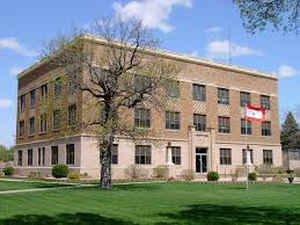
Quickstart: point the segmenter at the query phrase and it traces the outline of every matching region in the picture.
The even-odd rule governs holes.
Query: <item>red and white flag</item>
[[[261,107],[255,107],[251,105],[247,105],[249,106],[246,106],[246,120],[251,121],[258,121],[260,122],[265,121],[265,109]]]

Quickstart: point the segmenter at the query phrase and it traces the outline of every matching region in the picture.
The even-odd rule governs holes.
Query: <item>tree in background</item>
[[[132,122],[132,112],[127,118],[125,113],[137,107],[145,107],[158,110],[166,107],[168,99],[165,89],[170,86],[170,83],[176,83],[175,80],[179,71],[179,66],[169,60],[163,58],[157,53],[159,45],[159,41],[144,27],[140,21],[133,20],[126,22],[116,19],[106,19],[95,24],[91,29],[84,33],[80,32],[70,37],[61,35],[49,42],[42,54],[42,61],[47,60],[71,83],[75,83],[79,90],[89,95],[93,100],[83,100],[85,105],[88,105],[87,113],[92,116],[97,115],[95,119],[91,119],[88,123],[80,124],[76,125],[89,128],[97,135],[99,144],[101,171],[100,186],[105,189],[111,189],[111,155],[114,141],[120,136],[129,136],[133,138],[141,137],[142,138],[146,136],[145,129],[137,129]],[[99,37],[106,42],[101,50],[97,51],[97,45],[93,43],[93,37]],[[94,113],[92,109],[99,108],[98,113]],[[84,74],[83,77],[73,76],[76,74]]]
[[[290,149],[295,149],[299,148],[300,150],[300,131],[299,126],[292,113],[290,112],[287,113],[286,119],[282,126],[281,137],[282,150],[286,151]]]
[[[298,34],[300,26],[300,0],[233,0],[240,10],[240,14],[243,21],[243,24],[247,31],[254,34],[258,31],[264,30],[267,26],[271,26],[276,30],[282,30],[285,32],[295,32]]]
[[[8,148],[2,145],[0,145],[0,161],[6,162],[13,161],[13,151],[14,147]]]

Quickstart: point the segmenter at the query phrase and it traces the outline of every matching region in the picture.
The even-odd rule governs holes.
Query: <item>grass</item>
[[[44,188],[46,188],[59,187],[63,185],[65,186],[64,184],[52,183],[34,182],[30,182],[14,181],[1,181],[0,179],[0,191],[20,190],[25,189]]]
[[[22,193],[0,196],[0,225],[95,225],[151,225],[236,225],[284,225],[300,225],[300,185],[294,184],[252,184],[247,192],[241,185],[221,184],[173,183],[160,184],[145,184],[123,185],[114,187],[112,191],[105,191],[95,188],[65,189],[31,193]]]

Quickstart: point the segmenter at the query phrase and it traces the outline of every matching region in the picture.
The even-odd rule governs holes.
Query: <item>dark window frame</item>
[[[112,149],[111,156],[111,163],[115,165],[116,164],[118,164],[118,144],[114,144]]]
[[[232,165],[232,149],[228,148],[220,148],[220,165]]]
[[[240,106],[243,107],[244,107],[251,104],[251,93],[247,92],[245,92],[241,91],[240,94]]]
[[[270,96],[265,95],[261,95],[260,97],[261,107],[267,110],[270,110],[271,109]]]
[[[247,121],[244,119],[241,119],[241,134],[244,135],[252,135],[252,123],[251,121]],[[246,123],[247,122],[247,130],[246,127]]]
[[[263,121],[261,124],[261,135],[264,136],[272,136],[272,128],[271,121]]]
[[[57,165],[58,163],[58,157],[59,159],[58,152],[58,146],[51,146],[51,165]]]
[[[31,136],[35,134],[35,117],[31,117],[29,120],[29,135]]]
[[[230,90],[225,88],[218,88],[218,96],[217,94],[218,100],[218,104],[229,105],[230,105]]]
[[[66,164],[69,165],[74,165],[75,163],[75,145],[73,144],[67,144],[66,147]]]
[[[23,166],[23,150],[18,150],[18,161],[17,165],[21,167]]]
[[[246,154],[247,150],[248,149],[243,149],[242,152],[242,159],[243,165],[246,164],[247,160],[247,152]],[[250,160],[253,165],[254,162],[253,149],[249,149],[250,153]]]
[[[135,164],[140,165],[151,165],[152,156],[152,152],[151,145],[136,145],[135,148]]]
[[[47,115],[48,114],[44,113],[40,115],[40,132],[42,133],[47,131]]]
[[[266,165],[273,165],[273,151],[271,150],[263,150],[263,164]]]
[[[193,124],[194,126],[196,131],[206,132],[204,131],[206,131],[206,127],[207,119],[206,115],[194,113],[193,116]]]
[[[31,90],[30,93],[30,107],[33,108],[35,107],[36,101],[36,90],[34,89],[35,90]]]
[[[33,166],[33,149],[28,149],[27,152],[27,165],[29,166]]]
[[[61,127],[61,111],[59,110],[54,110],[53,113],[53,128],[54,130],[62,128]]]
[[[218,118],[218,132],[224,134],[229,134],[231,132],[231,128],[230,117],[220,116]]]
[[[19,136],[21,137],[25,136],[25,122],[26,121],[22,120],[20,121],[19,122]]]
[[[68,109],[68,125],[71,127],[76,127],[77,123],[77,105],[75,104],[73,104],[69,106]]]
[[[167,96],[171,98],[179,98],[181,93],[180,92],[180,81],[171,81],[167,86],[166,88]]]
[[[173,164],[177,165],[181,165],[181,147],[176,146],[172,146],[171,149],[172,156],[172,160]]]
[[[134,113],[135,117],[135,127],[140,128],[151,128],[151,113],[150,109],[142,108],[136,108]]]
[[[25,94],[24,94],[20,96],[20,109],[21,113],[24,112],[25,112],[26,106],[26,98]]]
[[[165,114],[165,128],[171,130],[180,130],[180,112],[166,111]]]
[[[206,96],[206,86],[204,85],[198,84],[194,84],[192,85],[193,91],[193,100],[196,101],[200,101],[205,102],[207,97]]]

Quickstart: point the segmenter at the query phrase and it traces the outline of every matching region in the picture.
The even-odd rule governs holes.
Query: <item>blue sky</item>
[[[233,6],[231,0],[139,0],[133,1],[95,0],[75,1],[67,0],[37,1],[31,0],[23,1],[11,0],[1,2],[0,17],[1,24],[0,29],[0,144],[13,145],[15,133],[17,81],[16,74],[36,61],[38,53],[46,41],[54,37],[57,33],[70,30],[71,26],[84,27],[101,17],[119,15],[125,19],[136,17],[141,19],[157,36],[163,40],[162,47],[174,51],[205,58],[211,58],[217,61],[228,63],[228,57],[229,42],[231,47],[232,63],[238,65],[279,74],[279,97],[280,111],[283,115],[288,110],[294,111],[300,120],[300,101],[298,97],[300,78],[299,51],[300,36],[295,34],[285,34],[268,30],[253,36],[246,33],[242,25],[238,10]]]

